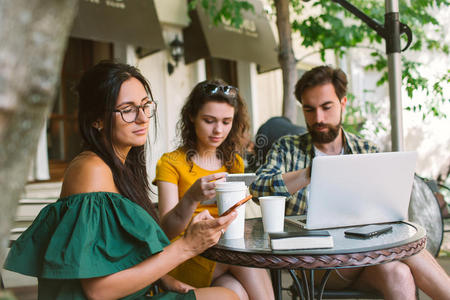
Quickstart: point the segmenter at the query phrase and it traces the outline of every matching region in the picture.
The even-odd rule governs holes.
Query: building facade
[[[282,81],[277,59],[277,42],[273,27],[266,15],[262,3],[258,0],[252,0],[255,7],[255,13],[245,13],[243,25],[239,28],[235,28],[224,22],[215,26],[201,7],[189,13],[185,0],[157,0],[153,1],[141,0],[128,1],[114,0],[80,0],[80,8],[70,35],[61,74],[60,87],[52,112],[42,133],[35,161],[30,172],[29,181],[51,180],[59,182],[68,163],[81,151],[81,139],[78,131],[77,118],[78,106],[75,91],[76,84],[84,71],[103,59],[111,59],[137,66],[150,82],[153,94],[158,104],[158,131],[150,130],[150,143],[148,167],[149,176],[153,176],[157,159],[165,152],[175,149],[177,145],[176,125],[182,105],[192,88],[200,81],[212,78],[220,78],[237,87],[247,104],[251,120],[251,132],[254,136],[259,126],[269,118],[281,114],[282,104]],[[177,57],[177,42],[185,55]]]

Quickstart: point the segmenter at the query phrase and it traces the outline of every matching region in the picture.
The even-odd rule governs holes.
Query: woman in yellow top
[[[161,225],[168,237],[173,239],[181,234],[185,229],[192,217],[201,211],[208,210],[213,217],[218,217],[217,205],[212,201],[215,196],[215,180],[222,180],[227,173],[242,173],[244,169],[243,159],[238,154],[248,129],[248,118],[244,103],[236,88],[227,84],[222,80],[212,80],[199,83],[194,87],[181,111],[181,119],[177,125],[181,136],[181,145],[177,150],[163,155],[157,164],[155,181],[158,187]],[[202,257],[198,256],[187,261],[171,272],[172,276],[194,287],[221,286],[229,288],[236,292],[243,299],[274,299],[271,282],[266,270],[229,265],[213,262]],[[203,195],[202,199],[192,195]]]

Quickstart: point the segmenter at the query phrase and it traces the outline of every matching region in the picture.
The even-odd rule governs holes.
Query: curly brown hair
[[[222,79],[205,80],[199,83],[194,87],[183,106],[177,126],[178,133],[181,139],[180,144],[180,148],[186,152],[186,159],[192,169],[193,164],[192,159],[196,152],[197,148],[197,137],[193,120],[197,115],[200,109],[208,102],[212,101],[226,103],[234,107],[234,115],[232,127],[225,141],[217,148],[216,153],[217,156],[229,171],[238,160],[236,160],[236,154],[242,154],[249,127],[248,115],[245,103],[239,94],[238,89],[229,85]]]

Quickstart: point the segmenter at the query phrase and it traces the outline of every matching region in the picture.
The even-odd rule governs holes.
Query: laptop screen
[[[311,229],[329,228],[368,224],[400,221],[407,219],[408,209],[417,157],[416,152],[387,152],[383,153],[359,154],[315,157],[313,161],[309,195],[307,205],[307,213],[306,228]]]

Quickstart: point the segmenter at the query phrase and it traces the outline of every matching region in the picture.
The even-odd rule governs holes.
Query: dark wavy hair
[[[108,61],[102,61],[84,73],[77,87],[79,99],[79,108],[78,119],[80,132],[83,140],[83,150],[89,150],[98,155],[111,169],[113,176],[114,182],[121,194],[142,207],[158,222],[156,211],[149,197],[150,188],[147,176],[145,153],[144,145],[131,148],[124,164],[120,160],[115,153],[112,141],[112,134],[115,126],[113,115],[120,89],[123,83],[133,77],[142,83],[151,99],[153,99],[149,84],[137,68],[129,65]],[[103,129],[101,132],[92,126],[98,119],[103,120]]]
[[[186,159],[192,168],[193,164],[192,159],[197,149],[197,139],[194,122],[192,121],[196,116],[205,103],[212,101],[226,103],[234,107],[234,114],[232,127],[227,137],[217,149],[216,154],[229,172],[237,161],[236,154],[242,154],[249,127],[247,110],[244,102],[242,98],[239,94],[237,88],[232,87],[233,93],[226,94],[222,88],[213,93],[207,88],[211,86],[224,87],[228,87],[228,85],[223,79],[214,79],[201,82],[196,85],[191,92],[181,111],[180,119],[177,125],[178,133],[181,139],[180,144],[180,148],[186,152]]]
[[[319,66],[312,69],[303,74],[303,75],[296,84],[295,89],[295,95],[298,101],[302,103],[301,97],[303,93],[306,89],[325,84],[331,83],[334,87],[336,94],[340,101],[346,94],[348,81],[345,73],[341,69],[337,68],[336,69],[326,65],[324,66]]]

